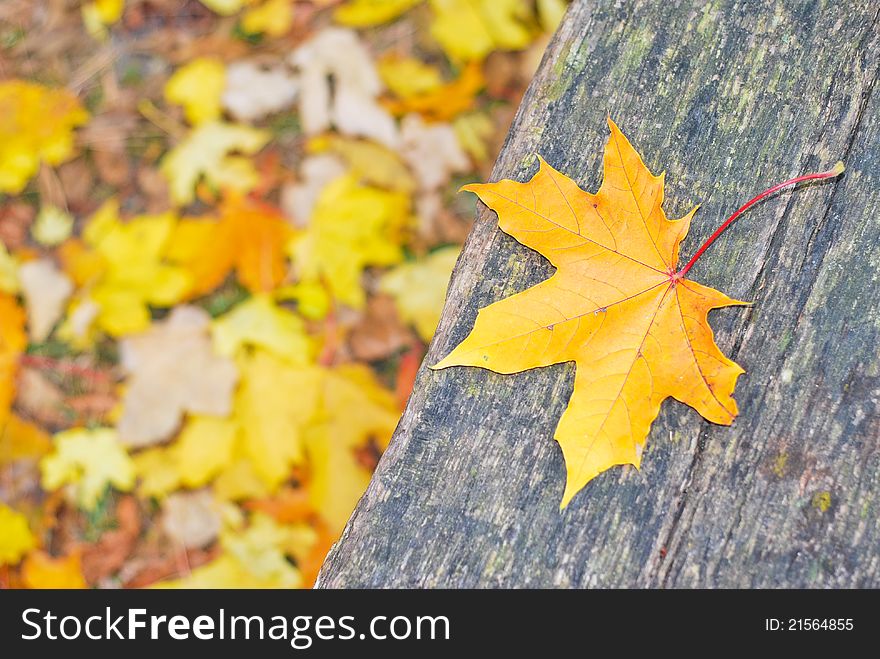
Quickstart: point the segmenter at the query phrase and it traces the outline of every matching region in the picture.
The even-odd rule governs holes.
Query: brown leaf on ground
[[[91,202],[94,186],[94,174],[84,159],[76,159],[61,165],[58,169],[58,175],[71,212],[84,213],[91,208]]]
[[[395,302],[389,295],[376,295],[369,300],[366,310],[358,324],[354,326],[349,335],[349,344],[353,358],[363,361],[375,361],[386,358],[411,343],[415,340],[411,332],[401,321],[397,313]]]
[[[116,520],[118,525],[116,529],[105,532],[97,542],[82,546],[82,570],[87,582],[92,585],[96,585],[104,579],[116,573],[123,565],[135,547],[142,528],[141,515],[136,499],[131,496],[122,496],[116,507]]]
[[[113,112],[94,117],[85,128],[80,131],[80,138],[84,146],[89,148],[99,176],[105,183],[114,186],[125,186],[130,182],[131,176],[129,161],[125,145],[132,142],[132,136],[137,134],[138,122],[136,115],[120,112]]]
[[[39,370],[32,368],[22,368],[18,377],[16,406],[33,420],[50,428],[57,429],[69,423],[69,413],[65,412],[64,395],[60,387],[56,385]]]
[[[35,219],[36,211],[32,205],[22,202],[10,202],[0,207],[0,241],[10,250],[15,250],[24,245],[27,240],[30,226]]]
[[[186,575],[193,570],[214,560],[220,551],[218,547],[206,549],[198,549],[175,552],[169,555],[157,551],[147,556],[136,557],[124,566],[123,584],[124,588],[143,588],[164,579]]]

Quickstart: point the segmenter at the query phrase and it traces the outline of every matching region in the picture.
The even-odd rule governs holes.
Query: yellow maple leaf
[[[495,126],[487,114],[479,112],[473,112],[457,116],[452,124],[459,143],[466,153],[477,163],[486,162],[489,158],[489,150],[488,143],[495,133]]]
[[[679,248],[695,211],[676,221],[670,221],[662,210],[663,178],[652,175],[628,141],[609,118],[611,134],[605,150],[603,184],[595,195],[583,191],[571,180],[541,160],[539,172],[527,183],[504,180],[497,183],[466,186],[498,213],[501,229],[548,258],[558,271],[548,280],[480,311],[471,334],[434,368],[468,364],[506,374],[573,360],[576,365],[574,392],[554,434],[565,456],[567,480],[561,503],[564,507],[589,480],[614,465],[632,464],[638,467],[648,431],[667,396],[690,405],[711,422],[730,425],[738,411],[732,395],[737,377],[745,371],[720,352],[706,319],[711,309],[744,303],[685,278],[678,271]]]
[[[31,532],[25,516],[0,502],[0,566],[17,564],[23,556],[36,547],[36,540]]]
[[[41,161],[55,166],[69,159],[74,154],[73,129],[88,121],[89,116],[75,96],[66,89],[54,89],[37,84],[18,80],[0,81],[0,163],[0,193],[18,193],[36,173]]]
[[[233,448],[233,454],[229,462],[213,482],[212,488],[218,499],[228,501],[236,501],[266,497],[270,495],[271,491],[258,474],[255,467],[250,460],[243,440],[240,435]]]
[[[551,34],[556,30],[564,15],[568,4],[567,0],[537,0],[536,4],[537,10],[538,20],[542,29],[546,32]]]
[[[82,5],[82,15],[84,24],[88,33],[94,38],[100,40],[106,39],[108,35],[107,27],[118,21],[124,12],[125,0],[93,0]]]
[[[349,0],[334,11],[333,17],[336,22],[346,26],[362,28],[378,25],[392,21],[400,16],[411,8],[419,4],[423,0]]]
[[[366,447],[372,441],[379,450],[386,448],[399,417],[394,396],[379,385],[371,371],[363,365],[348,365],[323,373],[320,390],[321,396],[319,412],[306,432],[305,441],[311,477],[308,490],[310,501],[335,534],[340,532],[370,480],[371,474],[368,469],[358,462],[355,450]]]
[[[403,259],[403,253],[400,245],[411,220],[408,196],[359,184],[353,176],[343,176],[326,186],[316,204],[307,230],[293,241],[291,248],[295,267],[302,281],[324,281],[337,300],[354,308],[363,308],[365,296],[361,283],[361,273],[366,266],[392,265]]]
[[[350,173],[360,181],[369,185],[412,195],[416,188],[416,183],[412,175],[398,153],[380,144],[367,140],[348,138],[332,134],[327,134],[310,139],[306,150],[311,154],[331,153],[340,157],[348,166]]]
[[[382,80],[391,92],[401,99],[406,99],[435,91],[443,85],[443,79],[438,69],[417,59],[393,54],[381,57],[377,63],[377,69]]]
[[[252,0],[200,0],[201,3],[216,13],[222,16],[230,16],[241,10],[245,5],[249,4]]]
[[[32,236],[39,244],[49,247],[59,245],[70,237],[74,223],[73,217],[67,212],[52,205],[45,205],[41,209],[31,229]]]
[[[190,218],[181,221],[171,239],[168,254],[169,260],[182,265],[190,273],[193,284],[189,294],[195,296],[210,292],[222,282],[232,269],[236,270],[240,283],[253,292],[269,292],[278,287],[287,273],[286,246],[294,232],[277,209],[268,204],[234,195],[225,197],[220,207],[219,219],[204,218],[200,219]]]
[[[25,314],[14,297],[0,292],[0,425],[6,422],[15,393],[15,380],[19,358],[25,349],[27,342],[25,331]]]
[[[181,487],[181,475],[172,449],[164,446],[148,448],[139,452],[132,457],[137,484],[137,492],[141,497],[161,499]]]
[[[191,277],[185,269],[165,262],[166,249],[177,220],[172,213],[140,216],[123,223],[118,216],[118,204],[113,200],[105,204],[94,214],[83,233],[85,244],[90,248],[91,256],[81,252],[66,262],[65,267],[75,282],[82,283],[84,278],[92,278],[89,298],[99,306],[96,322],[103,330],[116,337],[145,330],[151,321],[148,306],[168,307],[182,301],[192,287]]]
[[[398,117],[414,111],[431,121],[447,121],[470,109],[474,106],[477,95],[486,84],[479,62],[469,62],[462,70],[458,78],[433,89],[395,99],[383,99],[383,106]]]
[[[294,14],[293,0],[266,0],[261,4],[250,8],[242,15],[241,26],[246,33],[253,34],[265,34],[272,37],[282,36],[290,30],[293,24]]]
[[[259,181],[259,177],[251,162],[247,158],[230,155],[235,152],[250,156],[260,150],[271,139],[268,132],[247,126],[217,121],[207,121],[195,127],[188,137],[166,154],[160,165],[160,170],[168,181],[173,201],[181,205],[193,202],[195,185],[202,178],[215,189],[246,193],[253,189]]]
[[[528,5],[520,0],[430,0],[435,16],[431,26],[431,34],[453,61],[464,61],[481,60],[493,50],[519,50],[529,45],[535,36],[529,25],[534,19]]]
[[[318,406],[321,372],[318,367],[295,367],[263,351],[257,351],[251,356],[239,361],[242,379],[235,401],[235,417],[240,426],[243,451],[258,478],[272,492],[288,478],[292,467],[304,461],[303,433]]]
[[[437,250],[419,261],[406,263],[397,266],[382,276],[379,287],[381,291],[394,296],[401,316],[405,321],[413,323],[423,340],[430,341],[438,324],[444,301],[450,275],[460,252],[459,247],[447,247]]]
[[[4,419],[0,413],[0,466],[21,459],[34,459],[39,458],[48,453],[52,447],[52,443],[48,434],[35,424],[21,418],[14,414],[10,414]]]
[[[278,524],[267,515],[257,513],[252,515],[250,525],[245,529],[227,529],[221,535],[221,544],[223,551],[219,557],[210,563],[195,569],[187,576],[180,579],[166,581],[153,586],[159,588],[296,588],[302,585],[301,573],[285,558],[292,553],[290,547],[296,527]]]
[[[19,262],[17,258],[9,253],[4,244],[0,241],[0,294],[16,294],[19,290],[20,283],[18,274],[19,266]]]
[[[226,83],[226,72],[222,61],[212,57],[200,57],[188,62],[173,73],[165,84],[164,91],[165,98],[171,103],[183,106],[186,118],[193,126],[219,119],[222,113],[221,99]]]
[[[218,354],[231,357],[239,354],[243,347],[261,348],[296,365],[305,365],[311,363],[314,350],[313,344],[307,335],[304,323],[297,315],[275,304],[271,298],[265,295],[257,295],[243,302],[213,322],[212,329],[215,348]]]
[[[193,415],[188,417],[177,440],[168,445],[148,449],[137,454],[133,458],[139,482],[138,491],[144,497],[162,498],[181,487],[197,488],[207,484],[234,462],[239,429],[235,419],[210,416]]]
[[[204,416],[190,416],[173,448],[173,457],[183,485],[190,488],[200,487],[210,482],[232,460],[234,445],[239,430],[233,420],[224,418]]]
[[[25,559],[22,566],[22,577],[25,585],[32,589],[83,589],[87,587],[82,571],[80,552],[75,551],[68,555],[55,558],[44,551],[36,551],[29,554]]]
[[[57,433],[54,438],[55,451],[40,461],[43,488],[50,491],[69,484],[76,504],[84,510],[92,510],[107,487],[112,486],[121,491],[129,491],[133,488],[135,480],[134,464],[120,443],[114,430],[106,428],[87,429],[77,428]]]

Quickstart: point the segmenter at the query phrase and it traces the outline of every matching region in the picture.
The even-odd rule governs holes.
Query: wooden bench
[[[562,455],[551,436],[571,391],[573,367],[562,365],[505,376],[475,368],[423,369],[393,440],[347,527],[322,569],[320,587],[880,587],[880,93],[874,89],[880,61],[880,28],[877,2],[724,2],[576,2],[566,15],[527,93],[492,178],[529,179],[539,154],[591,192],[601,181],[601,157],[610,113],[654,172],[666,171],[666,214],[675,218],[701,203],[682,253],[683,260],[741,203],[775,182],[845,161],[848,170],[839,180],[780,192],[743,215],[697,264],[690,277],[756,305],[713,312],[710,318],[722,350],[747,370],[735,389],[741,412],[732,428],[711,425],[682,404],[667,400],[651,431],[641,471],[615,467],[592,481],[561,514],[558,507],[565,476]],[[467,335],[479,308],[547,278],[553,270],[545,260],[498,230],[495,214],[482,206],[452,279],[442,320],[424,363],[433,365]]]

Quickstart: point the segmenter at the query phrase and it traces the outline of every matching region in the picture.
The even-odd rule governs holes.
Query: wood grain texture
[[[527,180],[536,169],[536,152],[591,192],[598,188],[609,112],[654,172],[667,171],[665,210],[673,218],[702,203],[681,254],[686,259],[734,208],[770,184],[844,160],[848,170],[839,180],[779,193],[745,214],[690,272],[693,279],[756,305],[713,312],[710,318],[722,350],[747,369],[735,390],[741,413],[732,428],[713,426],[676,401],[667,401],[650,434],[642,469],[614,468],[595,479],[560,513],[565,467],[552,433],[571,392],[573,369],[565,364],[508,376],[473,368],[422,369],[394,439],[349,524],[322,568],[318,587],[880,587],[880,99],[874,88],[880,61],[880,31],[877,2],[739,2],[575,2],[563,21],[523,102],[492,177]],[[553,270],[545,260],[498,230],[496,215],[482,207],[451,281],[445,311],[425,363],[435,363],[468,334],[479,308],[547,278]]]

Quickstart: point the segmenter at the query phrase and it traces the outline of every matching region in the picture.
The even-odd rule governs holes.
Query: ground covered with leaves
[[[0,585],[8,587],[308,587],[352,510],[393,431],[440,313],[449,276],[472,218],[474,199],[455,196],[460,184],[485,179],[526,85],[565,6],[561,0],[93,0],[7,0],[0,4],[0,547]]]

